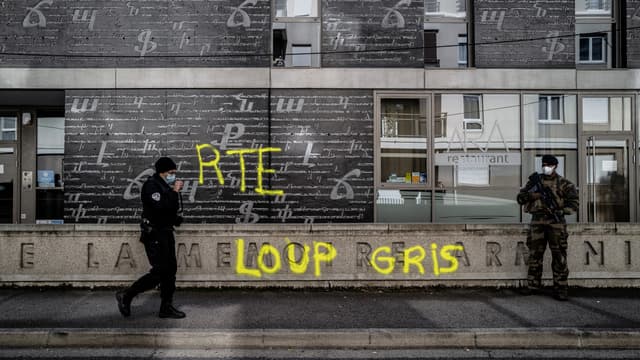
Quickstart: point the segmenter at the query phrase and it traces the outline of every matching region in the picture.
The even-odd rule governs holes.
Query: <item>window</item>
[[[64,146],[64,132],[65,120],[64,113],[59,111],[38,111],[37,128],[37,141],[36,156],[37,162],[36,181],[36,223],[43,224],[62,224],[64,221],[64,193],[62,180],[63,170]]]
[[[272,23],[273,30],[272,51],[272,65],[274,68],[311,67],[316,67],[320,66],[320,56],[319,52],[320,44],[320,22],[311,21],[303,22],[293,22],[281,21]]]
[[[16,126],[17,122],[17,118],[15,117],[0,116],[0,140],[9,141],[15,141],[17,138],[17,131]]]
[[[586,124],[607,124],[609,120],[609,103],[608,98],[583,98],[583,122]]]
[[[304,45],[292,45],[292,66],[297,67],[311,67],[311,45],[306,44]]]
[[[631,97],[627,96],[590,96],[582,98],[582,114],[583,130],[588,131],[631,131]]]
[[[458,36],[458,64],[466,66],[467,64],[468,53],[467,52],[467,36],[466,34],[462,34]]]
[[[580,63],[604,63],[605,61],[606,48],[605,47],[606,43],[606,39],[604,35],[600,34],[596,34],[594,35],[580,36],[580,50],[579,59]]]
[[[585,0],[586,2],[586,9],[590,11],[596,10],[605,11],[610,9],[610,7],[609,0]]]
[[[380,128],[381,172],[381,183],[386,184],[427,184],[427,140],[426,103],[424,99],[392,99],[381,99]]]
[[[538,118],[539,122],[544,123],[562,123],[562,108],[563,110],[562,101],[562,96],[554,95],[539,95],[539,101],[538,105],[539,111]]]
[[[428,13],[436,13],[440,12],[440,1],[438,0],[425,0],[425,12]]]
[[[275,18],[284,18],[286,17],[293,18],[318,17],[318,0],[275,0]]]
[[[430,15],[434,15],[438,16],[460,18],[464,18],[466,15],[467,0],[425,0],[424,4],[425,8],[425,14]]]
[[[285,63],[287,44],[287,36],[286,29],[274,29],[273,32],[273,59],[272,59],[274,67],[284,67]]]
[[[437,30],[424,30],[424,60],[425,66],[439,66],[439,61],[437,55]]]
[[[482,106],[481,95],[464,95],[463,99],[464,105],[464,130],[469,131],[482,131],[483,129],[482,114]]]

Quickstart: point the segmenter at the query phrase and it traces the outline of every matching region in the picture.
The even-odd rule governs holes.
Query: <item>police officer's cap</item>
[[[174,161],[168,157],[162,157],[157,160],[155,164],[155,168],[157,173],[162,173],[177,169],[177,167]]]
[[[553,166],[558,165],[558,161],[556,157],[552,155],[544,155],[542,158],[542,163],[545,164],[551,165]]]

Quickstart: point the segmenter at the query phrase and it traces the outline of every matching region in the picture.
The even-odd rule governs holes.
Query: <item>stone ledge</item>
[[[469,348],[520,349],[560,348],[569,349],[640,349],[640,330],[632,329],[610,330],[601,329],[587,330],[568,328],[509,328],[487,329],[336,329],[267,329],[245,330],[192,330],[118,329],[114,328],[98,329],[0,329],[0,346],[8,348],[49,347],[63,347],[114,348],[127,347],[150,348],[223,348],[246,349],[275,348],[308,348],[327,349],[346,348],[387,349],[398,348],[431,349],[447,347]]]

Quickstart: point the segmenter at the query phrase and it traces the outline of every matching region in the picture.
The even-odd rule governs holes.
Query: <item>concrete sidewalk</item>
[[[303,291],[275,290],[177,290],[175,304],[188,314],[184,320],[158,319],[159,298],[156,292],[145,293],[134,301],[131,318],[122,318],[117,309],[113,290],[0,289],[0,347],[126,347],[185,348],[520,348],[640,348],[640,300],[637,289],[571,289],[569,302],[558,302],[550,297],[550,292],[531,296],[521,296],[513,289],[445,288],[431,288],[418,290]]]

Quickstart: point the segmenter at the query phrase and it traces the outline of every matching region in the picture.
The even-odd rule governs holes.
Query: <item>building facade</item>
[[[186,185],[182,195],[187,223],[319,223],[324,222],[487,223],[519,223],[529,221],[514,199],[529,175],[541,167],[540,156],[549,153],[559,157],[559,172],[579,186],[582,208],[569,222],[636,222],[640,221],[638,184],[640,73],[640,0],[501,0],[174,0],[0,0],[0,223],[137,223],[141,213],[139,191],[158,156],[172,156]]]

